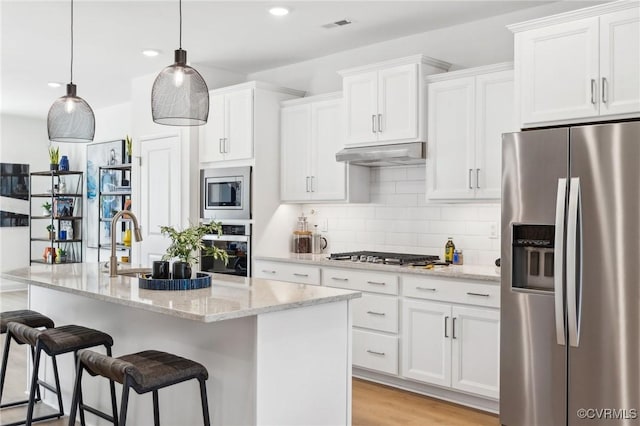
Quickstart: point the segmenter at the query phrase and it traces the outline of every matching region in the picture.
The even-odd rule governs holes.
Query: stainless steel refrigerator
[[[500,420],[503,425],[640,425],[640,121],[537,130],[503,135],[502,153],[501,342]]]

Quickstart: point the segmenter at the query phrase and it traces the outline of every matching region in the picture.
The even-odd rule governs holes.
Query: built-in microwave
[[[206,219],[251,219],[251,167],[238,167],[236,168],[226,168],[202,169],[200,174],[201,190],[201,218]]]

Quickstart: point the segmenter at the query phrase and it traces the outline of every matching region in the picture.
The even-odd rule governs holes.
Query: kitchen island
[[[137,277],[120,276],[111,279],[97,263],[60,265],[36,265],[3,273],[3,278],[29,284],[29,308],[51,317],[57,325],[77,324],[101,330],[114,337],[114,356],[152,349],[173,353],[201,363],[207,367],[210,376],[207,385],[212,425],[287,424],[323,425],[351,424],[351,319],[350,300],[360,296],[359,292],[261,279],[214,275],[211,288],[182,291],[139,290]],[[187,382],[159,391],[161,422],[170,425],[202,425],[198,387]],[[85,402],[109,412],[108,381],[84,378],[83,393]],[[128,418],[130,424],[150,424],[153,412],[150,395],[130,397]],[[68,413],[75,374],[72,355],[64,355],[59,361],[65,409]],[[55,396],[46,391],[44,400],[53,404]],[[52,378],[52,371],[49,364],[45,367],[47,379]],[[96,417],[88,415],[89,424],[99,424]]]

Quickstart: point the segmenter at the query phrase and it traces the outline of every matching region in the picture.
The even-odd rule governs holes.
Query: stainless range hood
[[[390,166],[401,165],[424,164],[426,160],[426,142],[408,143],[350,148],[346,148],[336,153],[336,161],[347,162],[351,164],[371,167],[376,166]]]

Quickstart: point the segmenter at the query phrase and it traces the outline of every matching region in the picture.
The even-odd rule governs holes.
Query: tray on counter
[[[186,279],[156,279],[151,277],[151,274],[142,274],[139,278],[139,288],[143,289],[168,291],[189,290],[207,288],[211,286],[211,275],[206,273],[198,272],[196,274],[196,278]]]

